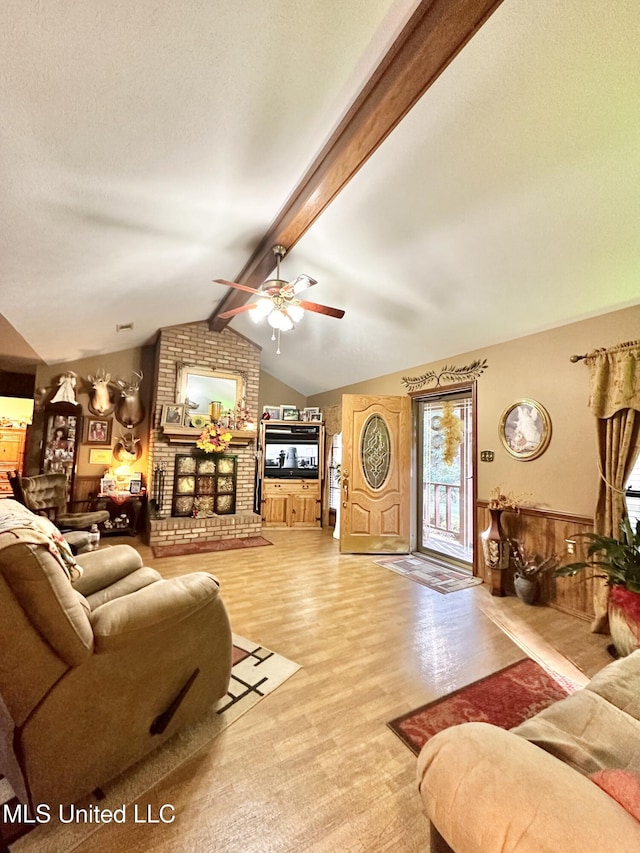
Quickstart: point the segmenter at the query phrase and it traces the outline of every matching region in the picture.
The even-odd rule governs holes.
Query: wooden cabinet
[[[324,472],[324,427],[322,423],[295,422],[268,420],[261,423],[260,434],[260,460],[261,515],[265,526],[298,528],[322,526],[322,488]]]
[[[1,428],[0,433],[0,498],[7,497],[13,497],[12,489],[7,475],[17,470],[22,475],[26,433],[26,429],[14,428]]]
[[[298,527],[321,527],[321,488],[320,481],[291,480],[285,481],[265,480],[263,484],[262,503],[262,516],[265,526]]]

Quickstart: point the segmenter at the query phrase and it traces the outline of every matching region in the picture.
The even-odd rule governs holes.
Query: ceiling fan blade
[[[304,274],[302,274],[288,284],[288,289],[291,289],[294,295],[318,283],[316,279]]]
[[[257,303],[251,303],[223,312],[218,315],[220,318],[225,319],[231,318],[239,314],[255,308],[257,307]]]
[[[340,319],[344,316],[345,312],[343,309],[339,309],[311,302],[300,300],[299,303],[300,307],[306,310]]]
[[[217,279],[213,282],[218,283],[241,290],[255,294],[262,294],[262,292],[256,289],[240,283],[234,282],[227,280]]]

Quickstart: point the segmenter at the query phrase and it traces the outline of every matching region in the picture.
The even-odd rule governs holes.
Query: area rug
[[[262,699],[281,685],[301,667],[297,664],[234,633],[233,666],[228,693],[203,718],[177,734],[161,747],[117,778],[102,786],[106,798],[99,801],[99,809],[113,809],[135,801],[184,763]],[[26,827],[11,819],[15,815],[18,802],[6,778],[0,775],[0,850],[8,849],[13,853],[58,853],[72,849],[99,829],[100,825],[85,823],[61,823],[56,819],[57,807],[51,807],[51,819],[50,823]],[[98,804],[93,796],[81,806]]]
[[[564,676],[546,669],[531,659],[526,658],[435,701],[426,704],[386,724],[417,755],[428,739],[441,730],[465,722],[485,722],[507,729],[513,728],[555,702],[578,690],[580,686]]]
[[[399,557],[391,557],[375,560],[375,563],[436,591],[442,594],[446,594],[477,585],[482,584],[482,579],[473,576],[469,573],[437,565],[422,558],[404,555]]]
[[[270,541],[261,536],[217,540],[203,541],[166,545],[151,546],[155,558],[182,556],[194,554],[250,548],[272,545]]]

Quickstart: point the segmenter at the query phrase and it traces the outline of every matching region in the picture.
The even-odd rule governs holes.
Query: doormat
[[[388,723],[389,728],[417,755],[429,738],[441,730],[465,722],[485,722],[506,729],[513,728],[555,702],[577,691],[581,687],[564,676],[544,668],[528,657],[497,672],[458,690],[442,698],[426,704]]]
[[[301,667],[297,664],[251,641],[233,634],[233,665],[228,693],[201,718],[174,736],[131,768],[101,787],[106,797],[99,802],[100,809],[121,808],[123,804],[133,803],[188,760],[262,699],[281,685]],[[11,820],[11,815],[17,815],[18,802],[7,779],[0,774],[0,850],[8,849],[13,853],[59,853],[63,850],[71,850],[88,838],[100,828],[100,824],[82,823],[60,823],[57,818],[57,806],[51,806],[51,821],[46,824],[24,826]],[[98,802],[93,795],[78,805],[83,808],[95,806]],[[67,807],[64,813],[68,817],[69,811]],[[94,849],[99,849],[97,842]]]
[[[432,589],[442,594],[446,594],[481,584],[483,579],[473,576],[469,573],[431,563],[422,558],[406,555],[397,557],[391,557],[375,560],[375,563]]]
[[[229,550],[258,547],[272,545],[270,541],[261,536],[204,541],[152,546],[154,558],[170,557]]]

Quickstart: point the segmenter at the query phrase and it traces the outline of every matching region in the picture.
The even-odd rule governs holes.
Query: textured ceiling
[[[150,342],[158,327],[207,318],[227,290],[211,280],[236,276],[307,167],[416,6],[391,0],[228,2],[106,2],[7,0],[0,7],[0,164],[2,169],[0,311],[44,361],[55,363]],[[307,298],[347,309],[343,321],[308,314],[294,332],[284,334],[279,357],[267,329],[239,316],[230,325],[263,346],[263,367],[307,395],[640,302],[640,4],[633,0],[604,4],[598,0],[506,0],[285,259],[283,278],[305,272],[319,280]],[[133,332],[116,333],[116,324],[132,322]]]

